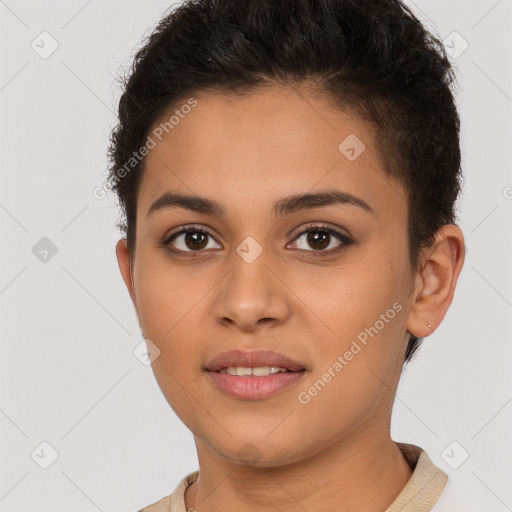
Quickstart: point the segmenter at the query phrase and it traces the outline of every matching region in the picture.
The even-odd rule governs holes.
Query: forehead
[[[324,97],[310,94],[308,90],[271,87],[246,95],[234,97],[218,93],[197,94],[193,96],[197,103],[193,108],[180,110],[187,100],[174,104],[151,129],[160,127],[174,115],[173,127],[161,130],[160,139],[154,136],[155,146],[149,151],[139,192],[138,207],[145,213],[154,199],[169,190],[212,197],[226,203],[232,214],[247,213],[247,203],[253,203],[256,198],[273,202],[284,196],[333,187],[362,197],[376,209],[406,207],[400,201],[404,194],[396,182],[385,175],[375,146],[373,133],[363,120],[352,113],[335,109]]]

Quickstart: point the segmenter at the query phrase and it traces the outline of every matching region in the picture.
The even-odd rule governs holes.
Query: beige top
[[[414,473],[406,485],[386,512],[427,512],[432,510],[443,490],[448,478],[442,470],[433,464],[425,451],[416,445],[396,442]],[[195,471],[184,477],[179,483],[172,494],[151,505],[150,505],[137,512],[186,512],[184,497],[186,488],[198,479],[199,471]]]

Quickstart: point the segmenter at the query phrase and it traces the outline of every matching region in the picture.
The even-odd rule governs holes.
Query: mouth
[[[284,367],[264,366],[256,367],[230,366],[229,367],[225,367],[218,371],[220,373],[226,373],[230,375],[233,375],[245,377],[252,376],[260,377],[267,376],[272,374],[281,373],[289,373],[299,371],[305,371],[304,369],[298,370],[291,370]]]
[[[280,391],[293,385],[300,380],[307,371],[304,365],[276,352],[266,350],[250,351],[234,350],[219,354],[207,363],[205,370],[209,375],[216,389],[232,397],[245,400],[267,399]]]
[[[269,350],[256,350],[252,351],[240,350],[232,350],[217,355],[205,365],[205,370],[215,372],[223,371],[232,375],[247,376],[251,375],[254,369],[256,377],[260,373],[265,376],[268,367],[269,373],[286,372],[295,372],[305,370],[305,365],[279,353]]]

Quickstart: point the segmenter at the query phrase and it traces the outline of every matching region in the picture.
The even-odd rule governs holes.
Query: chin
[[[268,435],[269,429],[265,432],[259,431],[251,435],[250,430],[244,430],[244,436],[238,436],[234,439],[229,436],[222,436],[222,441],[209,439],[206,444],[220,456],[228,461],[245,467],[262,468],[280,467],[300,462],[310,454],[311,448],[304,445],[304,439],[300,435],[296,439],[289,435]]]

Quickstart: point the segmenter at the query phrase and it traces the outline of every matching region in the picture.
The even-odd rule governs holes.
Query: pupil
[[[308,235],[308,242],[311,246],[312,245],[320,243],[320,245],[322,246],[318,247],[312,247],[315,249],[322,249],[328,246],[328,237],[330,236],[328,233],[320,231],[315,231],[317,232],[310,232]],[[315,235],[319,234],[317,233],[323,233],[319,237]],[[319,243],[319,239],[321,239],[321,240]]]
[[[204,242],[206,241],[206,237],[204,233],[196,232],[188,232],[187,234],[186,232],[185,242],[190,249],[199,249],[203,248],[206,244]],[[202,243],[197,239],[202,239]]]

